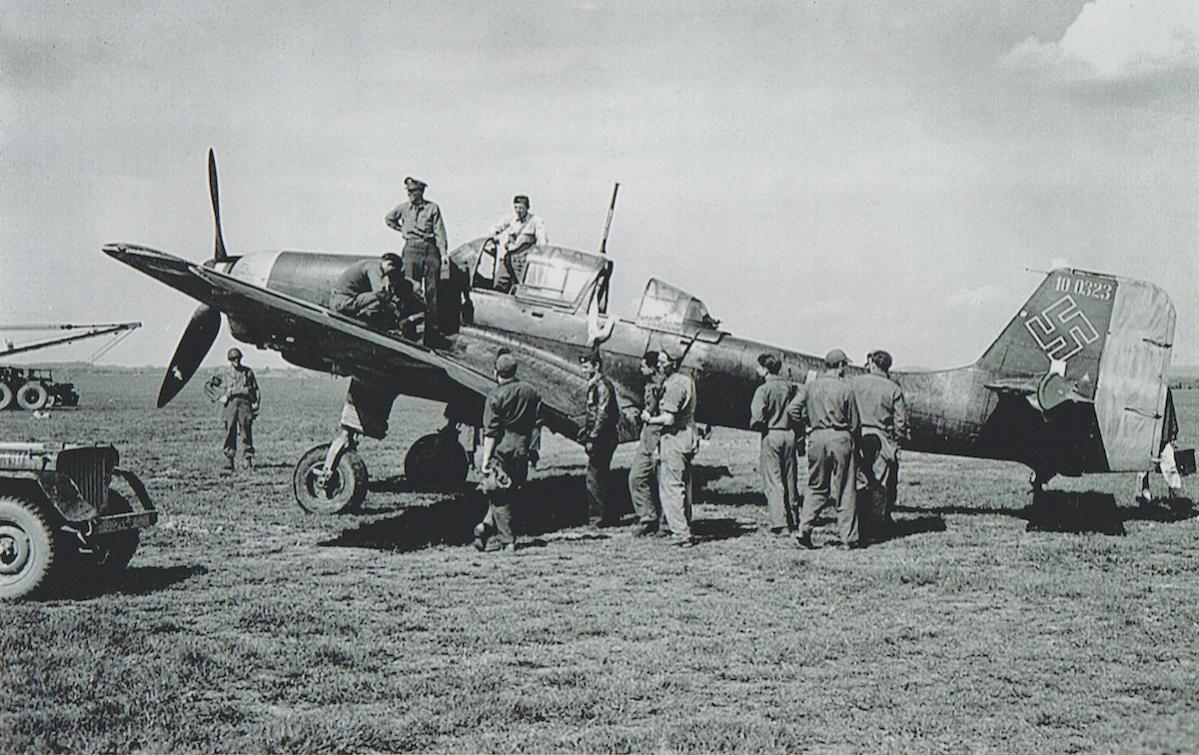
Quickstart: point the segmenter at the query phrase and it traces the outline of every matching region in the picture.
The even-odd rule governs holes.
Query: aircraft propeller
[[[215,341],[220,329],[221,316],[219,311],[206,304],[201,304],[191,316],[165,373],[157,399],[157,407],[162,408],[176,396],[192,377]],[[215,229],[214,257],[204,263],[207,268],[229,259],[223,239],[221,223],[217,171],[214,151],[210,148],[208,155],[208,174]]]

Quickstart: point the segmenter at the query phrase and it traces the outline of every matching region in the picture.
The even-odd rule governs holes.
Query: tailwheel
[[[453,488],[459,486],[465,481],[468,468],[468,460],[465,452],[452,431],[444,431],[419,438],[410,448],[405,458],[405,475],[408,481],[414,485],[442,488]]]
[[[343,452],[331,475],[323,476],[324,463],[330,444],[322,444],[312,448],[302,455],[293,472],[293,493],[299,506],[310,513],[333,514],[353,511],[359,508],[366,496],[369,480],[367,466],[355,450],[347,450]]]

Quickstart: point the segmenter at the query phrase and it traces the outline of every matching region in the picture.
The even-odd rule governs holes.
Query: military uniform
[[[637,447],[630,465],[628,482],[630,497],[634,511],[643,526],[658,527],[661,515],[661,508],[656,477],[656,467],[661,426],[647,423],[643,423]],[[656,375],[647,380],[644,391],[643,410],[655,417],[659,412],[659,404],[662,392],[662,382]]]
[[[406,243],[402,253],[404,275],[421,288],[425,304],[425,332],[427,341],[440,332],[439,328],[437,295],[442,263],[447,253],[447,241],[446,232],[439,205],[424,199],[421,203],[407,202],[400,204],[386,216],[385,221],[389,227],[403,234]]]
[[[860,423],[852,391],[848,383],[836,374],[825,372],[806,384],[805,414],[809,430],[807,444],[808,469],[807,492],[802,509],[799,533],[800,538],[809,537],[819,513],[831,503],[836,503],[838,511],[838,524],[843,545],[855,548],[859,543],[859,533],[855,484],[854,441],[860,430]]]
[[[899,442],[907,436],[907,409],[902,389],[884,374],[869,373],[855,376],[850,382],[861,424],[861,440],[859,444],[857,464],[857,486],[862,523],[869,528],[878,528],[890,522],[892,509],[897,497]]]
[[[497,266],[494,283],[497,291],[506,292],[523,280],[529,249],[535,245],[544,245],[549,242],[542,219],[529,211],[523,220],[514,214],[497,223],[492,229],[491,236],[497,240]]]
[[[618,519],[612,498],[610,480],[610,463],[618,442],[619,407],[613,383],[600,372],[588,382],[586,396],[586,414],[580,440],[589,447],[586,477],[586,493],[589,517],[593,525],[611,523]]]
[[[779,532],[795,529],[794,516],[797,499],[795,437],[787,409],[796,393],[796,385],[778,375],[770,374],[755,392],[751,402],[750,428],[761,433],[759,461],[759,471],[767,504],[768,524],[772,531]]]
[[[677,372],[668,376],[663,384],[663,391],[658,414],[671,413],[675,420],[671,425],[663,426],[660,434],[658,472],[660,501],[667,524],[676,540],[689,542],[692,537],[690,526],[690,504],[691,462],[698,449],[698,439],[694,419],[697,400],[695,382],[687,375]]]
[[[209,386],[216,391],[223,404],[222,416],[225,432],[223,452],[231,469],[233,465],[239,443],[247,466],[252,466],[255,452],[252,434],[252,425],[260,400],[259,388],[253,371],[244,365],[234,366],[230,365],[209,381]]]
[[[510,487],[491,491],[487,494],[489,507],[485,522],[495,528],[500,545],[514,544],[515,540],[512,524],[512,507],[520,489],[527,481],[530,449],[539,447],[541,399],[537,391],[530,385],[515,378],[505,379],[487,397],[484,408],[482,432],[484,436],[497,439],[491,462],[499,465],[511,482]]]
[[[381,261],[376,260],[361,260],[351,265],[340,275],[331,292],[329,302],[330,308],[339,313],[375,324],[383,324],[394,312],[387,286],[387,276],[383,273]]]

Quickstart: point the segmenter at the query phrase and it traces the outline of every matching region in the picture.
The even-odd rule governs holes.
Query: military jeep
[[[139,477],[118,467],[118,449],[108,444],[0,443],[0,599],[16,599],[44,591],[58,581],[111,577],[126,568],[140,541],[139,531],[157,522],[157,512]],[[116,480],[131,496],[111,487]]]

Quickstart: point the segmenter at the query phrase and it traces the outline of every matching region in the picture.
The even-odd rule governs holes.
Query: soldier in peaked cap
[[[843,376],[848,359],[841,349],[832,349],[825,357],[823,371],[806,384],[806,395],[803,414],[809,431],[807,445],[808,469],[808,489],[802,509],[796,541],[801,547],[814,548],[811,536],[817,516],[827,505],[836,504],[842,547],[848,549],[860,547],[855,484],[854,448],[860,432],[860,421],[852,390]]]
[[[427,183],[408,176],[404,181],[409,201],[400,204],[385,216],[386,224],[403,235],[405,240],[402,258],[404,274],[420,290],[426,306],[425,325],[425,341],[427,345],[438,346],[443,342],[438,320],[438,282],[444,270],[448,275],[449,267],[446,230],[439,205],[423,198]]]
[[[850,381],[861,423],[861,437],[858,449],[856,487],[862,528],[868,539],[878,538],[891,523],[891,511],[896,501],[900,443],[907,438],[908,428],[907,407],[901,387],[889,377],[892,361],[891,354],[878,349],[867,355],[867,373],[855,376]]]

